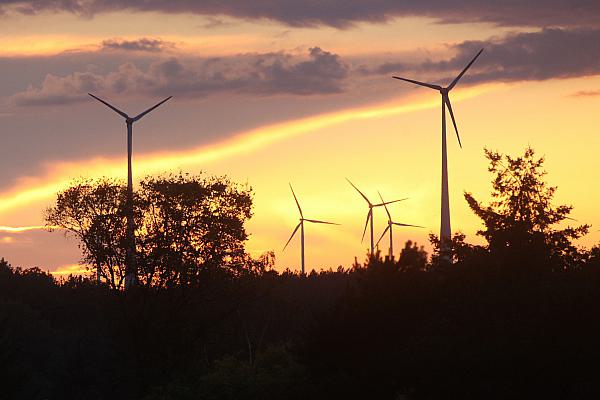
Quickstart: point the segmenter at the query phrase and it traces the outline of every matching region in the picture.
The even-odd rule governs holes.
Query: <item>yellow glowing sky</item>
[[[368,243],[359,243],[367,210],[363,201],[344,180],[346,176],[374,200],[379,189],[386,199],[407,197],[411,198],[390,208],[396,220],[427,227],[395,229],[396,250],[408,238],[427,245],[427,235],[439,230],[440,144],[439,94],[418,88],[409,96],[366,106],[322,113],[238,132],[234,137],[182,151],[134,152],[134,172],[137,176],[179,169],[228,175],[255,188],[254,216],[248,226],[251,236],[247,246],[252,254],[275,250],[278,268],[299,267],[299,241],[297,237],[285,252],[281,251],[299,218],[287,182],[292,183],[307,217],[338,222],[341,226],[306,225],[307,266],[311,268],[349,266],[356,256],[363,260]],[[599,101],[594,97],[572,98],[572,92],[600,86],[600,77],[582,78],[456,88],[451,94],[464,148],[459,150],[452,129],[448,134],[452,228],[466,233],[470,241],[481,241],[474,235],[480,224],[467,207],[462,195],[466,189],[485,201],[491,185],[482,148],[486,147],[515,155],[530,145],[547,158],[548,181],[559,186],[557,201],[575,205],[574,219],[600,226],[597,213],[599,157],[600,141],[595,120]],[[39,16],[36,24],[18,18],[0,26],[0,48],[4,55],[41,55],[94,46],[106,38],[158,37],[178,44],[180,51],[216,54],[309,47],[316,44],[346,55],[382,54],[388,51],[412,51],[420,48],[441,49],[447,43],[501,34],[507,30],[481,25],[435,25],[424,19],[409,19],[381,25],[362,24],[352,30],[318,29],[293,29],[270,23],[263,24],[228,20],[223,26],[213,29],[200,28],[204,22],[185,16],[129,15],[106,14],[91,21],[65,15]],[[11,187],[4,186],[0,193],[0,232],[16,234],[42,226],[42,210],[51,203],[55,193],[79,175],[124,177],[125,159],[99,154],[92,159],[74,158],[43,164],[40,174],[19,177]],[[39,264],[59,273],[78,272],[77,257],[45,264],[43,246],[39,250]],[[580,244],[589,246],[600,241],[600,235],[595,228]],[[383,209],[375,213],[377,238],[385,226]],[[0,251],[10,252],[11,238],[0,240]],[[142,132],[148,120],[136,125],[136,132]],[[174,102],[160,111],[166,113],[178,104]],[[75,247],[74,241],[64,241],[65,246]],[[401,84],[390,79],[389,85]]]

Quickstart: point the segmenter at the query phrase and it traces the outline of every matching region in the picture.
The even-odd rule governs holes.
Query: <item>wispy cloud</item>
[[[60,266],[55,270],[50,272],[53,276],[57,277],[61,277],[71,275],[77,276],[80,275],[87,275],[90,271],[84,266],[80,264],[68,264]]]
[[[16,227],[4,226],[0,226],[0,233],[18,233],[31,231],[40,230],[44,230],[47,228],[44,226],[38,225],[40,226],[28,226]]]
[[[568,96],[572,97],[576,97],[578,98],[585,97],[593,97],[600,96],[600,90],[581,90],[583,91],[578,91],[573,93]]]

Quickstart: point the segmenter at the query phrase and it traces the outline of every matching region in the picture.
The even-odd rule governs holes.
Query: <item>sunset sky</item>
[[[472,0],[344,1],[253,0],[193,1],[0,0],[0,255],[14,265],[61,272],[77,271],[80,254],[76,241],[42,229],[44,210],[72,179],[80,177],[126,177],[126,134],[123,119],[86,95],[91,91],[133,115],[172,94],[173,99],[135,125],[133,177],[172,171],[225,175],[254,188],[254,215],[247,227],[251,235],[247,248],[254,256],[274,249],[278,268],[299,269],[299,237],[281,252],[299,217],[288,184],[292,184],[307,217],[338,222],[342,226],[306,225],[307,269],[350,266],[356,256],[364,260],[368,244],[360,240],[368,207],[344,179],[349,178],[375,201],[378,189],[386,199],[411,198],[390,208],[395,220],[427,227],[395,229],[396,250],[409,238],[428,247],[427,236],[440,230],[440,94],[392,79],[391,74],[447,85],[481,47],[485,51],[450,95],[464,148],[460,149],[452,129],[448,131],[450,202],[453,232],[462,231],[470,242],[482,242],[475,234],[480,225],[462,197],[465,190],[486,201],[491,187],[483,147],[516,155],[529,145],[546,158],[547,180],[558,187],[556,202],[574,205],[573,219],[592,224],[591,233],[578,243],[588,247],[600,242],[599,186],[600,156],[600,1],[545,0],[515,1]],[[375,211],[376,237],[385,229],[385,212]]]

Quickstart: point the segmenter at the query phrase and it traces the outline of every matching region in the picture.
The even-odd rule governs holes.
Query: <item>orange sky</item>
[[[252,254],[275,250],[278,268],[299,268],[299,240],[293,241],[285,252],[280,251],[297,222],[297,212],[287,183],[292,182],[307,217],[339,222],[339,227],[314,225],[306,226],[307,268],[349,266],[356,256],[362,260],[368,243],[359,243],[367,207],[343,178],[348,177],[374,200],[379,189],[386,199],[409,197],[408,201],[394,205],[391,210],[396,220],[427,227],[395,230],[396,250],[408,238],[426,245],[428,234],[439,230],[440,144],[439,94],[423,89],[408,90],[388,77],[377,78],[376,85],[397,87],[400,94],[317,112],[313,110],[307,115],[235,129],[225,136],[170,149],[168,139],[160,150],[134,151],[134,173],[136,177],[168,170],[203,171],[217,175],[226,174],[255,188],[254,216],[248,226],[251,236],[247,246]],[[482,148],[486,147],[515,155],[530,145],[547,158],[548,181],[558,186],[557,201],[575,205],[574,219],[599,226],[596,207],[599,190],[594,183],[600,166],[600,138],[596,129],[597,97],[573,97],[573,93],[600,87],[600,76],[592,75],[573,78],[457,86],[451,96],[464,147],[459,149],[451,129],[448,137],[452,228],[466,233],[469,240],[480,242],[474,235],[480,223],[468,209],[461,193],[468,191],[485,200],[491,187]],[[202,28],[203,19],[180,15],[158,16],[151,13],[134,16],[115,12],[84,21],[71,15],[43,15],[2,21],[0,50],[5,58],[55,54],[74,49],[95,51],[101,41],[112,38],[131,39],[148,35],[148,26],[152,26],[152,36],[176,44],[176,54],[224,55],[245,52],[286,51],[303,53],[304,49],[317,45],[346,57],[386,58],[386,54],[448,53],[448,44],[505,34],[509,29],[480,24],[435,24],[424,18],[399,19],[387,24],[361,24],[345,31],[330,27],[312,28],[291,28],[277,23],[228,20],[219,28]],[[0,186],[0,256],[19,266],[37,265],[56,271],[77,271],[78,252],[74,240],[63,239],[60,232],[29,235],[42,221],[43,209],[51,203],[57,191],[75,177],[125,176],[124,147],[123,156],[99,151],[83,158],[76,154],[39,159],[31,173],[13,175],[11,181]],[[200,107],[213,100],[209,97],[198,101],[177,97],[135,127],[136,144],[145,140],[145,132],[188,104]],[[100,115],[113,136],[124,135],[117,117],[107,113]],[[183,117],[190,135],[205,136],[202,128],[194,128],[196,114],[188,111]],[[26,111],[29,119],[53,118],[53,110],[33,109]],[[377,238],[385,226],[383,209],[375,213]],[[596,228],[580,243],[588,247],[600,240]],[[3,114],[10,115],[24,111],[7,106]],[[233,118],[225,111],[214,119]]]

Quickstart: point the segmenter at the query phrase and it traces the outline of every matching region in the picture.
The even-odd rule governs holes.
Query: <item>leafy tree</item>
[[[244,248],[244,243],[248,237],[243,224],[251,217],[252,197],[250,188],[234,184],[225,177],[204,177],[180,174],[146,178],[141,182],[138,194],[144,214],[139,242],[143,259],[140,263],[143,269],[143,279],[147,284],[155,283],[161,286],[196,282],[201,269],[220,267],[224,267],[234,270],[242,267],[248,258]]]
[[[224,177],[208,177],[180,173],[145,178],[134,193],[136,240],[139,280],[145,285],[169,286],[195,283],[203,270],[221,268],[236,272],[243,266],[261,267],[263,263],[255,263],[244,250],[244,243],[248,237],[243,224],[251,217],[252,196],[250,187],[235,184]],[[122,182],[105,178],[97,180],[79,180],[57,196],[56,204],[46,211],[46,222],[49,229],[61,228],[78,239],[83,253],[82,262],[92,269],[99,269],[102,277],[112,288],[121,288],[125,274],[126,236],[126,220],[125,215],[126,187]]]
[[[51,231],[58,228],[64,230],[65,234],[77,238],[80,242],[79,246],[82,251],[82,263],[89,265],[91,269],[99,269],[102,276],[111,287],[118,288],[123,284],[125,273],[125,260],[127,243],[126,238],[126,217],[125,213],[126,187],[121,181],[105,178],[97,180],[85,179],[77,180],[68,188],[58,194],[55,205],[47,209],[45,218],[47,226]],[[136,214],[139,223],[139,210]]]
[[[563,205],[553,207],[552,202],[557,187],[549,186],[544,180],[546,173],[543,168],[544,158],[537,158],[533,149],[528,147],[522,156],[512,157],[485,149],[485,155],[490,163],[488,171],[495,175],[492,184],[492,203],[485,205],[476,200],[472,194],[465,192],[465,197],[470,207],[476,215],[482,219],[485,227],[477,233],[488,241],[488,249],[498,260],[514,264],[519,262],[531,265],[549,265],[555,269],[563,269],[573,265],[574,260],[578,258],[578,252],[572,241],[588,233],[589,225],[560,228],[556,226],[568,219],[573,206]]]

